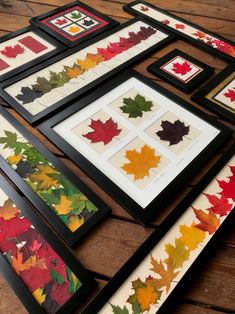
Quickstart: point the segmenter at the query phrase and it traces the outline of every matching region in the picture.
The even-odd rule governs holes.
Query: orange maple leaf
[[[58,214],[61,215],[65,215],[71,212],[72,208],[72,201],[67,198],[66,196],[62,195],[61,196],[60,203],[57,205],[55,205],[55,208]]]
[[[102,56],[102,55],[98,53],[96,54],[88,53],[87,56],[87,58],[92,60],[98,64],[106,59]]]
[[[141,151],[137,152],[135,149],[131,150],[127,150],[125,156],[130,162],[123,165],[121,168],[129,174],[133,174],[134,176],[134,180],[142,179],[146,176],[149,176],[149,170],[152,168],[156,168],[160,162],[161,156],[157,155],[155,155],[155,150],[147,145],[145,143],[145,145],[141,147]]]
[[[37,167],[38,171],[34,172],[29,175],[29,179],[33,182],[37,182],[38,183],[37,188],[37,190],[45,190],[51,188],[52,186],[54,187],[58,187],[60,184],[58,180],[51,177],[50,174],[57,174],[58,172],[56,169],[48,165],[44,165],[38,164]]]
[[[95,67],[97,64],[96,60],[94,60],[90,58],[86,57],[83,61],[82,59],[77,59],[77,63],[83,71],[86,71],[90,69]]]
[[[66,74],[70,79],[75,78],[84,73],[84,70],[81,69],[81,67],[79,67],[76,63],[72,66],[74,67],[67,67],[67,66],[65,67],[66,73]]]
[[[212,234],[216,231],[220,224],[220,221],[212,211],[210,211],[207,213],[206,213],[203,211],[202,210],[193,208],[193,210],[200,223],[194,226],[204,231],[206,231],[210,234]]]
[[[194,225],[191,226],[181,225],[179,226],[179,230],[182,235],[182,237],[178,239],[185,245],[190,249],[188,250],[194,250],[198,247],[199,243],[203,242],[203,241],[205,238],[205,232],[201,230]]]
[[[80,31],[82,29],[77,26],[72,26],[67,30],[72,33],[76,33]]]
[[[150,310],[150,305],[155,304],[159,296],[159,294],[153,286],[145,286],[147,287],[142,287],[137,289],[136,292],[136,297],[137,301],[139,304],[142,312],[149,310]]]
[[[10,199],[6,201],[5,201],[3,205],[4,206],[0,206],[0,217],[1,217],[5,220],[9,220],[17,216],[19,209],[17,207],[13,207],[13,203]]]

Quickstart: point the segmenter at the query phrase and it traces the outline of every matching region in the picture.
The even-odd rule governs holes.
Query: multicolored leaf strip
[[[100,314],[112,313],[117,314],[125,314],[156,313],[167,297],[176,286],[179,281],[215,233],[234,207],[235,203],[235,156],[229,162],[212,181],[203,192],[185,212],[150,253],[130,276],[113,296],[105,306],[101,309]],[[127,294],[131,289],[133,294]],[[124,303],[119,303],[121,298]]]
[[[27,104],[41,97],[47,93],[54,89],[62,86],[67,83],[71,80],[80,76],[86,72],[93,69],[102,62],[106,63],[105,62],[114,58],[118,55],[124,52],[138,44],[146,40],[151,36],[156,33],[156,30],[149,26],[150,27],[141,26],[139,32],[129,32],[129,37],[120,37],[119,41],[115,42],[110,42],[107,47],[103,48],[97,48],[97,53],[87,53],[85,59],[75,59],[72,67],[64,66],[64,70],[60,72],[56,72],[50,71],[49,80],[44,77],[37,77],[37,83],[29,87],[21,87],[21,94],[16,95],[16,98],[24,104]]]
[[[48,160],[29,142],[22,138],[21,134],[13,132],[4,129],[5,136],[0,138],[0,146],[1,154],[12,167],[22,178],[35,193],[51,208],[67,227],[70,231],[74,232],[81,226],[98,210],[92,202],[75,186]]]
[[[235,58],[235,46],[216,37],[201,31],[196,28],[197,27],[186,23],[183,23],[175,17],[175,18],[159,11],[157,7],[153,8],[149,6],[145,3],[144,8],[142,3],[140,3],[130,7],[134,10],[152,18],[153,19],[161,23],[179,31],[195,39],[202,41],[207,45],[211,47],[224,53],[225,54]]]
[[[11,265],[14,270],[25,284],[28,288],[36,300],[48,314],[52,314],[57,312],[74,294],[82,285],[81,281],[77,277],[64,262],[23,214],[21,210],[12,202],[2,190],[0,190],[1,199],[0,204],[0,251]]]

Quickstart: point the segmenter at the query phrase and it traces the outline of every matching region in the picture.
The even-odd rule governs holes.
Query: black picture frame
[[[56,145],[70,158],[94,180],[122,206],[127,211],[140,223],[145,225],[151,221],[158,211],[160,211],[167,203],[170,195],[172,196],[179,190],[180,186],[184,185],[194,173],[196,173],[207,159],[229,138],[232,132],[230,129],[214,119],[208,116],[185,101],[139,73],[131,70],[121,74],[114,79],[92,93],[78,101],[65,110],[54,116],[38,126],[38,129],[51,141]],[[148,86],[156,90],[192,113],[200,117],[202,120],[206,121],[220,130],[220,134],[187,166],[162,192],[146,207],[144,209],[103,173],[99,170],[80,153],[58,134],[53,129],[53,127],[64,120],[112,90],[127,80],[134,77]]]
[[[167,35],[167,37],[139,54],[133,57],[127,61],[109,71],[95,80],[87,84],[83,87],[70,94],[49,107],[40,112],[35,115],[33,115],[28,111],[17,101],[3,89],[31,75],[36,73],[41,70],[77,52],[89,46],[90,44],[85,43],[66,52],[59,55],[47,61],[40,65],[36,66],[32,69],[30,69],[14,78],[9,79],[0,85],[0,96],[7,102],[21,115],[31,124],[38,123],[40,119],[48,117],[48,115],[66,105],[77,97],[78,97],[92,89],[96,86],[99,85],[112,76],[118,73],[128,67],[132,65],[139,60],[149,54],[156,51],[175,39],[175,35],[172,34],[163,30],[159,27],[157,27],[160,31]],[[108,36],[113,34],[139,21],[141,21],[151,26],[153,25],[147,22],[143,19],[136,18],[129,21],[113,29],[106,33],[96,37],[96,42],[100,41]]]
[[[184,39],[190,43],[192,43],[196,46],[198,46],[207,52],[220,58],[228,62],[235,62],[235,57],[226,54],[222,51],[216,49],[200,40],[195,39],[190,36],[171,27],[158,21],[153,18],[149,17],[145,14],[141,12],[138,12],[132,8],[135,5],[140,3],[141,4],[146,5],[152,8],[157,10],[162,13],[169,16],[169,17],[174,18],[181,22],[190,26],[195,27],[201,32],[203,32],[215,37],[220,40],[221,40],[230,45],[231,45],[235,46],[234,42],[228,39],[209,31],[204,28],[197,25],[188,21],[188,20],[181,18],[171,13],[170,13],[166,10],[161,9],[161,8],[146,1],[142,0],[138,0],[127,4],[123,6],[123,10],[135,16],[141,16],[145,18],[150,20],[158,25],[160,25],[166,29],[173,32]]]
[[[206,97],[210,92],[211,92],[222,82],[234,72],[235,72],[235,66],[231,65],[229,65],[223,70],[214,77],[195,93],[192,95],[191,99],[196,102],[210,109],[229,120],[233,123],[235,123],[235,110],[233,114],[231,107],[231,111],[227,109],[226,110],[226,105],[220,104],[222,105],[219,105],[219,101],[214,102]],[[226,86],[225,84],[220,90],[215,93],[215,96]],[[233,80],[235,79],[234,77]]]
[[[88,305],[82,312],[82,314],[90,314],[91,312],[98,313],[102,308],[110,299],[112,296],[121,286],[144,259],[161,240],[165,235],[190,206],[193,202],[204,190],[217,174],[226,164],[235,153],[235,145],[232,145],[228,150],[210,169],[206,174],[176,207],[166,219],[164,224],[154,231],[135,253],[130,258],[112,278],[108,283]],[[166,299],[161,307],[157,312],[159,314],[164,314],[171,313],[174,309],[179,299],[189,286],[193,278],[199,274],[202,264],[208,260],[208,256],[214,251],[223,238],[223,236],[227,229],[232,226],[235,216],[235,210],[233,208],[229,215],[220,227],[216,231],[213,236],[199,255],[177,284],[177,286]]]
[[[21,191],[38,210],[42,215],[70,247],[78,242],[97,224],[107,215],[109,214],[111,210],[79,177],[70,170],[54,155],[43,145],[21,124],[9,113],[4,109],[0,107],[0,114],[16,129],[47,159],[87,197],[98,209],[87,221],[74,232],[70,231],[51,208],[43,201],[23,179],[7,162],[1,155],[0,158],[0,168]]]
[[[211,75],[213,74],[214,70],[213,68],[191,56],[178,49],[175,49],[147,67],[147,70],[153,74],[158,76],[162,78],[182,91],[186,93],[190,93],[194,89]],[[162,69],[163,66],[172,61],[175,57],[181,57],[187,61],[188,61],[200,68],[202,72],[200,72],[187,82],[182,81],[178,78],[172,74]]]
[[[23,72],[37,64],[49,59],[54,56],[67,50],[66,46],[65,46],[59,42],[38,29],[32,26],[28,26],[26,27],[21,29],[14,32],[12,32],[1,37],[0,38],[0,43],[4,43],[6,41],[16,37],[30,31],[34,32],[34,33],[50,43],[56,47],[56,49],[45,54],[44,55],[34,59],[34,60],[28,62],[23,65],[16,68],[0,76],[0,82],[2,82]]]
[[[0,187],[5,193],[21,210],[27,218],[37,229],[40,233],[55,251],[64,261],[81,281],[84,282],[80,289],[72,296],[70,300],[61,307],[56,313],[63,314],[71,313],[84,299],[87,296],[97,287],[97,283],[90,274],[79,262],[69,250],[46,224],[42,219],[35,209],[26,202],[6,179],[0,174]],[[0,271],[19,299],[30,313],[41,314],[46,313],[44,309],[39,305],[23,282],[11,266],[5,257],[0,253]]]
[[[57,8],[38,16],[34,17],[30,19],[30,23],[35,26],[41,29],[67,46],[71,48],[91,39],[99,34],[103,32],[105,32],[111,28],[120,24],[119,22],[104,14],[85,4],[79,1],[76,1]],[[60,34],[41,22],[42,20],[50,17],[73,7],[75,6],[79,6],[85,10],[103,20],[108,23],[107,25],[100,28],[95,31],[88,34],[83,37],[78,39],[74,41],[67,39],[62,35],[60,35]]]

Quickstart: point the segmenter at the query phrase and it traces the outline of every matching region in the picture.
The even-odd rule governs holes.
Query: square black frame
[[[185,184],[192,175],[198,171],[203,164],[230,136],[232,132],[229,128],[219,122],[208,116],[185,101],[139,73],[131,70],[123,73],[113,79],[94,92],[76,102],[70,107],[39,125],[38,128],[41,132],[70,158],[94,180],[122,206],[127,211],[141,224],[146,225],[167,202],[169,195],[173,196],[181,186]],[[53,127],[76,112],[87,106],[94,101],[107,93],[127,80],[132,77],[135,78],[164,95],[178,104],[209,123],[218,128],[221,132],[171,183],[143,210],[141,206],[130,197],[120,188],[67,142],[54,131]]]
[[[70,251],[59,239],[54,233],[46,224],[34,208],[29,205],[18,193],[8,181],[0,174],[0,187],[16,205],[20,208],[23,213],[37,229],[56,252],[79,278],[83,284],[79,290],[72,296],[70,300],[61,307],[56,313],[59,314],[64,314],[71,313],[84,299],[91,292],[96,288],[97,282],[94,280],[89,271],[84,268]],[[13,290],[14,292],[30,313],[39,314],[46,313],[44,309],[38,304],[26,286],[13,269],[4,256],[0,253],[0,271]]]
[[[108,30],[111,28],[120,24],[119,22],[104,14],[85,4],[79,1],[74,1],[76,2],[73,2],[55,9],[38,16],[31,18],[30,23],[35,26],[41,29],[57,39],[67,46],[71,48],[91,39],[99,34]],[[58,33],[54,31],[42,23],[41,20],[42,20],[56,14],[73,7],[73,6],[78,5],[93,14],[108,22],[108,25],[104,26],[97,30],[86,35],[85,36],[74,41],[69,41],[71,40],[67,39]]]
[[[235,71],[235,65],[229,65],[217,75],[208,82],[201,88],[195,93],[192,95],[191,99],[196,102],[204,106],[204,105],[215,112],[223,116],[228,119],[232,122],[235,123],[235,112],[234,114],[225,108],[222,107],[210,100],[206,98],[206,95],[211,91],[231,74]]]
[[[91,312],[98,313],[101,309],[109,300],[112,296],[131,274],[171,228],[192,203],[203,191],[214,178],[217,174],[226,164],[235,153],[235,145],[232,145],[229,149],[210,169],[206,174],[177,206],[167,218],[164,224],[154,231],[112,278],[108,283],[88,305],[82,312],[82,314],[90,314]],[[235,217],[234,207],[228,218],[216,232],[207,244],[203,251],[199,255],[178,283],[176,287],[167,298],[157,313],[160,314],[167,314],[173,311],[178,299],[188,287],[192,279],[197,275],[201,268],[201,264],[207,261],[208,257],[223,239],[223,235],[229,227],[231,227]]]
[[[149,17],[144,14],[140,12],[135,11],[132,7],[133,6],[140,3],[144,5],[148,5],[150,7],[154,9],[156,9],[160,12],[167,15],[172,18],[175,18],[183,23],[187,24],[193,27],[196,27],[199,31],[204,32],[217,38],[231,45],[235,46],[234,42],[228,39],[216,34],[201,27],[196,24],[192,23],[187,20],[170,13],[166,10],[161,9],[161,8],[146,1],[142,0],[137,0],[123,6],[123,10],[135,16],[141,16],[145,18],[150,20],[156,24],[161,26],[170,31],[171,31],[184,39],[190,43],[192,43],[196,46],[198,46],[203,49],[207,52],[224,60],[231,63],[231,62],[235,62],[235,58],[226,54],[221,51],[217,50],[201,41],[193,38],[186,34],[185,34],[162,23],[157,21],[153,18]]]
[[[4,158],[0,155],[0,168],[9,178],[22,192],[56,231],[65,241],[70,247],[76,243],[83,237],[111,211],[109,207],[75,174],[70,170],[54,155],[32,135],[29,131],[4,109],[0,107],[0,114],[13,126],[44,156],[66,177],[83,193],[98,207],[98,211],[91,216],[87,221],[74,232],[70,231],[66,226],[46,203],[33,191],[16,171],[8,164]]]
[[[147,67],[147,70],[153,74],[159,76],[167,81],[179,89],[186,93],[189,93],[205,80],[211,75],[213,74],[214,70],[213,68],[178,49],[174,49],[169,53],[164,56],[155,62],[151,64]],[[177,57],[177,56],[181,57],[185,59],[199,67],[203,70],[197,75],[194,78],[190,79],[188,83],[185,83],[181,81],[172,75],[161,69],[162,66],[169,62],[175,57]]]
[[[14,69],[0,76],[0,82],[4,81],[16,75],[17,75],[26,70],[52,57],[67,50],[67,47],[57,41],[38,29],[32,26],[28,26],[26,27],[21,29],[14,32],[12,32],[1,37],[0,38],[0,43],[2,43],[17,36],[21,35],[29,31],[33,32],[56,47],[54,50],[47,53],[40,57],[34,59],[34,60],[30,61],[25,64]]]
[[[96,42],[114,33],[119,31],[132,24],[138,21],[141,21],[149,25],[158,29],[169,37],[167,37],[158,43],[154,45],[108,72],[100,77],[94,81],[86,85],[80,89],[64,98],[46,109],[35,115],[33,115],[30,113],[20,104],[3,89],[43,69],[44,68],[49,66],[60,60],[73,54],[80,51],[82,49],[88,47],[91,43],[85,43],[68,51],[57,56],[33,68],[28,70],[14,78],[9,79],[0,85],[0,96],[8,103],[21,115],[30,123],[33,124],[46,117],[54,111],[66,105],[77,97],[78,97],[87,92],[91,89],[99,85],[112,76],[120,72],[126,68],[134,64],[142,58],[156,51],[175,39],[175,35],[157,26],[150,23],[146,20],[139,18],[135,18],[113,29],[106,33],[96,37]]]

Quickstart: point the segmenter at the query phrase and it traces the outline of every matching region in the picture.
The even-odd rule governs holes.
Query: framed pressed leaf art
[[[227,127],[210,118],[181,99],[134,71],[130,71],[120,75],[88,96],[76,102],[70,107],[45,122],[39,126],[40,131],[45,135],[71,158],[81,168],[141,223],[148,223],[168,200],[168,196],[176,193],[180,186],[189,179],[229,136],[231,132]]]
[[[214,111],[224,116],[235,124],[235,66],[230,65],[227,67],[217,75],[200,89],[192,96],[192,100],[208,107]]]
[[[225,60],[225,61],[234,62],[235,60],[235,43],[232,41],[219,35],[209,31],[199,26],[179,17],[170,13],[169,12],[147,2],[142,0],[138,0],[124,5],[123,9],[129,13],[133,15],[141,16],[149,19],[153,22],[164,27],[164,28],[173,32],[182,37],[186,40],[215,55]]]
[[[120,23],[85,4],[81,2],[76,1],[48,12],[36,17],[33,17],[30,21],[31,23],[59,40],[63,43],[70,47],[76,46],[87,40],[88,40],[102,32],[104,32],[115,26],[116,26]]]
[[[67,48],[55,40],[51,38],[44,33],[37,29],[30,26],[0,37],[0,82],[4,81],[10,77],[14,76],[42,61],[44,61],[59,53],[64,51]]]
[[[147,67],[148,71],[168,81],[175,86],[181,90],[187,93],[191,92],[194,88],[208,78],[214,71],[214,69],[204,63],[181,51],[176,48],[169,53]]]
[[[59,108],[83,93],[93,89],[97,85],[114,74],[122,70],[136,61],[166,44],[174,38],[174,36],[139,19],[135,19],[125,23],[111,31],[96,38],[96,42],[82,48],[76,48],[48,61],[41,65],[13,79],[6,81],[1,86],[0,95],[24,117],[31,123],[35,122],[46,116],[53,111]]]
[[[168,217],[165,226],[154,232],[111,280],[82,313],[87,314],[93,313],[106,314],[129,314],[134,313],[139,314],[172,313],[179,294],[183,294],[181,290],[187,288],[186,281],[190,282],[194,276],[200,272],[203,260],[209,256],[210,252],[214,251],[218,242],[222,237],[222,231],[227,229],[228,223],[233,221],[235,214],[235,146],[233,146],[214,166]]]
[[[51,153],[37,140],[17,121],[7,112],[2,108],[0,108],[1,117],[0,120],[0,167],[9,177],[22,192],[29,199],[51,225],[64,239],[69,245],[73,245],[103,218],[109,211],[108,207],[73,173],[57,158]]]
[[[47,226],[35,209],[30,206],[14,189],[1,174],[0,177],[0,271],[12,288],[15,293],[30,313],[39,314],[71,313],[92,291],[96,286],[96,282],[86,270],[81,265],[72,254]]]

